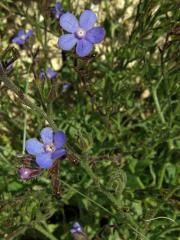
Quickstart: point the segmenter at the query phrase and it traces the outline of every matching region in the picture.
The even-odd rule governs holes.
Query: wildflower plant
[[[179,15],[177,1],[140,1],[136,4],[131,0],[121,5],[114,1],[53,1],[23,1],[1,0],[0,5],[0,171],[0,239],[48,239],[53,240],[64,239],[111,239],[176,240],[178,235],[179,163],[179,96],[178,69],[179,29],[178,25]]]

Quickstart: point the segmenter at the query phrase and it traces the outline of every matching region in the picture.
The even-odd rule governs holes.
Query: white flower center
[[[19,38],[21,38],[21,40],[26,40],[26,35],[23,35]]]
[[[82,38],[84,38],[86,34],[86,31],[84,29],[80,28],[78,28],[78,30],[76,32],[77,37]]]
[[[52,144],[47,144],[49,145],[45,145],[45,151],[48,152],[54,152],[55,150],[55,146]]]

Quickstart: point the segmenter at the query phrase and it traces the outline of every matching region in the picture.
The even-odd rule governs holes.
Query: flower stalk
[[[7,75],[6,72],[1,63],[0,64],[0,82],[3,82],[7,88],[14,92],[19,99],[23,105],[30,107],[30,108],[33,112],[38,114],[42,116],[45,120],[47,120],[49,124],[53,129],[55,132],[57,129],[57,127],[53,119],[46,114],[41,108],[34,103],[32,99],[28,96],[10,80]]]

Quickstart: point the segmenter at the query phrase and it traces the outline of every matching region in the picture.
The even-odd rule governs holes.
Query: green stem
[[[143,183],[140,178],[141,177],[135,177],[136,180],[141,189],[145,189],[145,187]]]
[[[4,238],[7,240],[12,240],[17,239],[15,238],[21,235],[24,234],[24,233],[27,229],[27,227],[21,227],[17,229],[11,233],[7,236]]]
[[[62,185],[63,184],[70,189],[76,192],[83,197],[87,199],[94,204],[109,214],[109,215],[114,216],[109,210],[105,208],[100,204],[95,201],[91,198],[80,192],[78,190],[67,183],[65,181],[61,180]]]
[[[28,96],[22,92],[22,90],[17,87],[13,82],[9,80],[3,67],[1,63],[0,65],[0,81],[2,81],[5,85],[8,88],[15,93],[21,102],[26,106],[30,107],[31,110],[35,113],[40,115],[45,119],[47,120],[49,124],[53,129],[55,131],[57,131],[57,127],[52,118],[45,113],[42,109],[33,102],[33,99]],[[71,186],[65,182],[61,180],[62,184],[63,184],[70,189],[71,189],[75,191],[80,195],[87,199],[94,204],[106,212],[110,215],[116,218],[112,212],[105,208],[103,206],[84,194],[80,192],[75,188]],[[44,235],[48,236],[49,239],[53,240],[57,240],[51,233],[47,232],[44,228],[39,225],[36,225],[35,228],[39,231],[43,233]],[[87,163],[86,164],[82,164],[82,166],[90,176],[91,178],[92,176],[94,180],[98,178],[96,176],[93,172],[89,167]],[[119,205],[118,203],[112,194],[108,193],[108,198],[116,207],[119,211]],[[72,152],[71,148],[72,147],[68,146],[68,151]],[[138,226],[134,223],[133,225],[137,227]],[[77,156],[79,160],[79,156],[77,154]]]
[[[160,234],[159,237],[164,237],[165,235],[170,233],[174,231],[179,232],[180,232],[180,226],[175,227],[169,228]]]
[[[149,165],[150,173],[151,175],[153,180],[152,181],[152,182],[149,187],[154,187],[156,184],[156,175],[153,168],[153,164],[152,163]]]
[[[23,145],[22,154],[26,153],[25,152],[25,145],[26,141],[27,129],[27,110],[28,110],[26,105],[24,115],[24,120],[23,135]],[[26,96],[28,93],[29,83],[28,79],[26,79],[26,83],[25,92]],[[30,64],[29,68],[28,73],[29,71],[31,66]]]
[[[140,232],[135,228],[131,225],[129,224],[127,224],[129,227],[130,228],[137,234],[142,237],[140,238],[143,239],[148,240],[145,235]]]
[[[74,191],[94,204],[100,208],[104,211],[108,213],[111,217],[112,216],[117,219],[117,217],[111,212],[107,209],[105,208],[100,204],[95,201],[91,198],[82,193],[75,188],[70,185],[64,181],[62,180],[61,179],[61,183],[65,185],[68,188]],[[134,221],[131,216],[127,213],[128,214],[125,214],[126,219],[128,220],[129,224],[128,224],[130,228],[134,230],[134,232],[136,232],[137,233],[145,238],[145,237],[142,233],[137,230],[138,228],[137,224]],[[116,206],[117,208],[117,205],[119,209],[119,206],[114,201],[115,200],[112,200],[112,194],[109,198],[109,200],[110,200],[113,201]],[[119,219],[119,216],[118,217]]]
[[[24,120],[23,135],[23,143],[22,154],[26,153],[25,152],[25,145],[26,141],[27,129],[27,108],[26,106],[24,116]]]
[[[12,81],[10,81],[1,63],[0,66],[0,81],[4,82],[5,86],[15,93],[18,97],[19,99],[22,103],[23,104],[29,107],[36,113],[38,113],[47,120],[49,124],[56,132],[57,129],[57,127],[52,118],[50,117],[38,106],[34,103],[33,104],[33,99],[32,99],[28,96],[22,92],[22,90],[17,87]]]
[[[55,236],[48,231],[40,225],[37,225],[37,223],[34,227],[34,228],[48,238],[48,239],[53,240],[58,240]]]
[[[177,186],[174,188],[168,193],[163,202],[162,202],[156,207],[155,211],[150,210],[152,211],[152,214],[150,216],[151,219],[155,218],[159,211],[168,200],[168,199],[172,197],[175,192],[180,190],[180,186]],[[144,231],[145,233],[148,232],[149,226],[151,224],[151,220],[150,222],[146,222],[146,225],[144,227]]]
[[[156,108],[157,111],[159,116],[162,123],[163,124],[165,124],[166,123],[163,113],[161,109],[157,95],[157,88],[155,87],[152,88],[152,93]]]
[[[152,218],[151,219],[147,219],[144,221],[152,221],[160,219],[166,219],[170,221],[175,222],[175,220],[168,217],[162,216],[158,217]]]
[[[166,168],[169,164],[170,163],[165,163],[162,167],[160,171],[160,175],[157,187],[157,189],[161,189],[165,174]]]
[[[99,183],[99,177],[95,174],[94,173],[90,167],[87,161],[86,156],[84,160],[83,158],[82,161],[80,161],[81,166],[88,174],[98,186]]]
[[[153,87],[152,88],[152,93],[156,108],[157,111],[162,124],[166,124],[166,119],[165,121],[164,115],[161,109],[157,95],[157,89],[161,81],[162,80],[160,80],[157,86]],[[170,150],[174,149],[174,145],[172,139],[169,139],[168,141],[168,145]]]

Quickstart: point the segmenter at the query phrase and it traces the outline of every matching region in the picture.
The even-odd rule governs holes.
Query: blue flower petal
[[[52,153],[52,158],[53,160],[61,157],[65,155],[66,155],[66,151],[63,149],[60,149],[56,150],[56,151]]]
[[[86,39],[92,43],[95,44],[95,43],[99,43],[104,39],[105,35],[105,31],[103,27],[95,27],[91,29],[86,33]]]
[[[26,146],[25,146],[28,153],[33,155],[37,155],[43,152],[44,152],[44,145],[35,138],[32,138],[26,141]]]
[[[62,8],[62,6],[60,2],[56,2],[55,7],[56,10],[61,10]]]
[[[22,36],[26,35],[25,31],[22,29],[20,30],[19,30],[17,35],[18,37],[22,37]]]
[[[72,49],[74,47],[78,40],[79,39],[75,38],[74,34],[64,34],[66,35],[62,35],[59,39],[58,43],[58,47],[62,49],[67,51]]]
[[[93,11],[89,10],[86,10],[81,14],[79,22],[80,27],[87,31],[87,30],[91,29],[94,25],[97,19],[97,17],[95,13]]]
[[[40,133],[41,138],[44,144],[52,144],[53,142],[53,132],[52,128],[48,127],[44,128],[43,128]]]
[[[26,41],[18,37],[16,37],[12,39],[12,42],[15,43],[19,45],[23,45],[25,42]]]
[[[19,30],[16,37],[12,39],[12,42],[17,44],[20,45],[21,45],[25,44],[25,42],[28,38],[32,36],[33,32],[34,31],[30,30],[26,33],[22,28],[21,30]]]
[[[76,52],[78,56],[83,57],[84,57],[90,54],[91,50],[92,52],[93,45],[92,43],[84,39],[80,40],[79,40],[76,47]]]
[[[67,139],[65,133],[62,131],[58,131],[54,133],[54,144],[56,148],[56,149],[60,149],[67,141]]]
[[[39,166],[40,167],[46,169],[48,169],[52,167],[53,166],[53,162],[52,158],[51,153],[42,153],[36,156],[36,162]]]
[[[32,36],[33,35],[33,31],[31,30],[29,30],[26,35],[26,38],[28,38]]]
[[[57,73],[50,68],[47,68],[46,73],[46,75],[49,80],[55,78],[57,75]]]
[[[79,26],[78,22],[76,18],[73,14],[69,13],[67,13],[63,14],[60,18],[60,25],[63,29],[67,31],[67,32],[74,33],[76,32]]]

